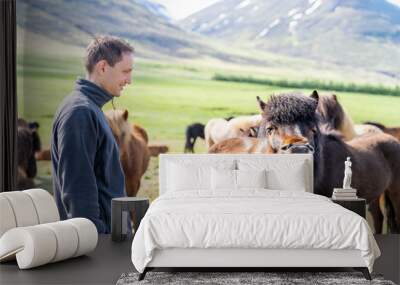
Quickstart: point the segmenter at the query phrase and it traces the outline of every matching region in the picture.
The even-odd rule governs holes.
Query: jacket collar
[[[80,93],[87,97],[92,101],[99,107],[102,108],[105,104],[111,100],[112,100],[113,96],[108,92],[99,86],[92,82],[88,80],[82,78],[78,78],[76,82],[76,90],[80,91]]]

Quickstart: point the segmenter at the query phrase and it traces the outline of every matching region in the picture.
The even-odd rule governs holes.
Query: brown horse
[[[51,153],[50,149],[45,149],[40,151],[39,151],[35,153],[35,157],[37,161],[50,161],[51,159]]]
[[[400,127],[387,127],[379,123],[375,122],[367,122],[364,124],[369,125],[371,125],[377,127],[382,130],[382,131],[391,135],[398,139],[400,142]]]
[[[38,132],[39,124],[36,122],[28,122],[22,118],[18,118],[17,123],[17,189],[22,190],[32,188],[35,186],[34,182],[34,178],[37,173],[37,165],[35,157],[35,153],[39,152],[41,149],[41,145],[40,138]]]
[[[151,156],[153,157],[157,157],[160,155],[158,154],[167,153],[169,151],[169,147],[167,145],[159,144],[150,144],[152,145],[148,145],[149,151]]]
[[[366,199],[368,203],[377,201],[382,193],[386,192],[393,206],[393,219],[391,225],[391,232],[399,232],[400,228],[400,143],[392,136],[382,133],[357,138],[347,143],[343,141],[341,137],[323,126],[320,127],[319,117],[317,113],[318,99],[318,93],[314,92],[313,98],[302,95],[286,94],[272,95],[267,104],[258,98],[259,103],[263,116],[259,134],[265,137],[273,151],[277,153],[313,153],[314,159],[314,193],[330,197],[334,187],[341,187],[344,174],[344,162],[347,157],[351,157],[353,164],[353,176],[352,187],[357,188],[359,196]],[[382,216],[372,211],[376,232],[381,232],[382,222]]]
[[[359,136],[368,135],[375,133],[382,133],[383,131],[378,127],[374,125],[370,124],[354,124],[348,113],[346,113],[335,94],[329,94],[319,95],[315,90],[311,96],[312,97],[317,97],[318,101],[317,112],[320,118],[320,122],[326,126],[331,128],[340,132],[342,137],[346,141],[348,141],[355,138]]]
[[[144,128],[138,125],[134,124],[131,125],[133,129],[132,133],[135,138],[142,138],[145,142],[148,148],[150,156],[155,157],[162,153],[165,153],[169,151],[169,147],[167,145],[159,144],[149,144],[148,145],[149,141],[148,135]]]
[[[395,128],[385,128],[382,124],[368,122],[363,124],[357,124],[355,125],[349,116],[344,110],[335,94],[329,94],[319,95],[315,90],[310,96],[318,101],[317,112],[319,116],[321,124],[328,129],[340,131],[340,134],[345,141],[349,141],[357,137],[362,136],[385,132],[396,136]],[[387,213],[393,210],[389,201],[385,194],[382,194],[379,199],[370,202],[369,207],[370,211],[374,212],[373,216],[379,216],[385,214],[385,218],[387,218]],[[399,130],[398,139],[400,139],[400,127]]]
[[[259,127],[252,127],[246,130],[240,129],[240,137],[227,139],[213,145],[208,151],[208,153],[243,153],[257,153],[261,154],[272,153],[272,151],[268,146],[268,141],[265,139],[257,139]]]
[[[147,146],[148,138],[146,131],[142,128],[136,125],[131,125],[128,121],[128,110],[111,110],[104,113],[106,117],[120,150],[120,158],[125,176],[125,184],[127,196],[135,197],[140,187],[141,178],[147,169],[149,164],[150,154]]]
[[[219,143],[215,144],[209,149],[208,153],[215,153],[213,154],[222,153],[237,153],[235,154],[246,153],[269,154],[274,152],[271,148],[267,139],[260,139],[252,137],[240,137],[238,138],[233,138],[225,140]]]
[[[23,190],[35,187],[34,178],[37,172],[37,167],[33,149],[32,135],[30,130],[24,127],[18,126],[17,131],[17,190]]]

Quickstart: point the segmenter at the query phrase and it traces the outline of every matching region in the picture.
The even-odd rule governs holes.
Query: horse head
[[[318,137],[320,133],[318,125],[319,120],[317,114],[318,98],[308,97],[301,94],[280,94],[271,96],[267,103],[263,102],[259,97],[257,97],[262,113],[262,119],[258,136],[259,138],[266,137],[272,149],[275,153],[313,153],[317,151],[318,147]]]
[[[132,127],[128,121],[129,114],[127,110],[110,110],[105,112],[105,116],[107,120],[111,130],[114,136],[116,141],[119,146],[125,142],[129,140],[132,129]]]
[[[318,101],[317,112],[319,116],[320,125],[324,125],[326,129],[342,131],[347,115],[338,100],[337,96],[334,94],[329,94],[319,95],[315,89],[310,97]]]
[[[320,126],[323,132],[334,134],[340,137],[346,141],[350,140],[357,136],[357,126],[359,129],[360,125],[354,125],[353,121],[347,112],[343,108],[335,94],[327,94],[321,95],[314,91],[310,96],[318,101],[317,113],[318,113],[320,122]],[[360,133],[364,133],[369,132],[368,128],[365,130],[360,128]],[[376,132],[376,128],[370,128],[375,132]]]

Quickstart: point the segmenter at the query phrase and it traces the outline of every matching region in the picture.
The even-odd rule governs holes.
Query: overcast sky
[[[166,8],[168,12],[173,19],[178,20],[182,19],[220,0],[152,0],[154,1],[163,4]],[[400,0],[385,0],[399,6],[400,8]]]
[[[152,1],[157,2],[163,4],[166,8],[168,12],[173,19],[178,20],[182,19],[214,3],[220,1],[218,0],[154,0]]]
[[[400,7],[400,0],[385,0],[396,5]]]

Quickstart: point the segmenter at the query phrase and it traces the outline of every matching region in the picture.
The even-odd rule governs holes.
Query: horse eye
[[[271,127],[267,127],[266,130],[268,134],[271,134],[274,129],[274,127],[270,126]]]
[[[289,149],[291,146],[292,148],[292,144],[288,144],[288,145],[283,146],[281,149],[285,151]]]

